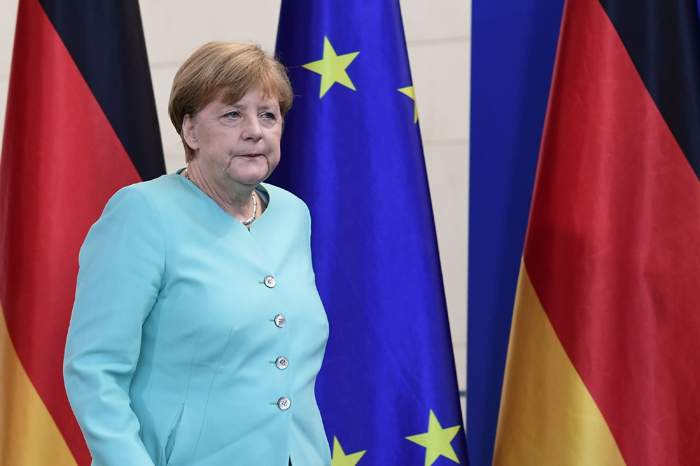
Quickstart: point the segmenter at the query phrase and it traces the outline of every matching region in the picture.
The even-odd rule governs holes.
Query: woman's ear
[[[183,119],[182,128],[182,135],[183,139],[188,146],[195,152],[198,148],[198,143],[196,135],[196,131],[194,119],[189,115],[191,114],[186,114]]]

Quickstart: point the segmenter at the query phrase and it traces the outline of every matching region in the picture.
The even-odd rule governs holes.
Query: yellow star
[[[412,86],[406,86],[408,87],[399,88],[398,91],[399,92],[407,96],[412,100],[414,101],[414,122],[415,124],[418,120],[417,104],[415,102],[415,94],[414,87]]]
[[[430,410],[428,432],[421,434],[416,434],[405,438],[426,448],[425,466],[431,466],[441,455],[455,462],[459,463],[457,456],[451,445],[451,441],[455,437],[461,426],[454,426],[443,429],[432,410]]]
[[[347,455],[344,452],[340,443],[334,435],[333,447],[333,451],[331,463],[331,466],[355,466],[366,452],[366,450],[361,451]]]
[[[324,36],[323,55],[321,60],[308,63],[302,67],[321,75],[321,85],[319,98],[322,98],[331,87],[336,82],[355,91],[354,85],[347,74],[346,69],[360,52],[358,51],[341,55],[337,55],[328,38]]]

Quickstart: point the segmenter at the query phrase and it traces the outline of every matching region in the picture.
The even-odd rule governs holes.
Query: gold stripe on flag
[[[521,264],[500,409],[493,465],[498,466],[625,466],[624,460],[608,426],[596,404],[564,350],[534,290],[525,266]]]
[[[8,332],[3,309],[0,306],[0,464],[10,466],[35,466],[46,465],[46,458],[51,458],[51,466],[77,466],[75,461],[57,426],[31,382],[16,353]]]

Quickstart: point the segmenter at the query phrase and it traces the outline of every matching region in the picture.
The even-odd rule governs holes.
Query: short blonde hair
[[[173,81],[168,108],[171,121],[183,141],[187,161],[193,160],[194,152],[183,139],[182,126],[185,115],[194,115],[213,100],[220,97],[226,103],[236,103],[252,88],[259,87],[265,96],[277,98],[283,118],[291,107],[293,96],[290,82],[283,65],[273,57],[268,55],[258,45],[226,42],[209,42],[197,49],[178,70]]]

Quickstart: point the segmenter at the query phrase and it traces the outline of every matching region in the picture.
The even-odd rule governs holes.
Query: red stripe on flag
[[[567,1],[525,252],[525,261],[536,291],[562,343],[608,423],[628,465],[694,465],[700,455],[700,430],[696,427],[700,414],[700,315],[698,311],[700,264],[700,184],[641,80],[608,17],[596,0]]]
[[[122,186],[139,181],[139,177],[123,147],[37,0],[20,1],[14,49],[0,176],[0,296],[10,334],[18,355],[30,378],[70,447],[79,464],[89,465],[89,454],[64,392],[62,377],[62,361],[65,339],[74,295],[78,250],[89,227],[97,218],[110,195]]]

